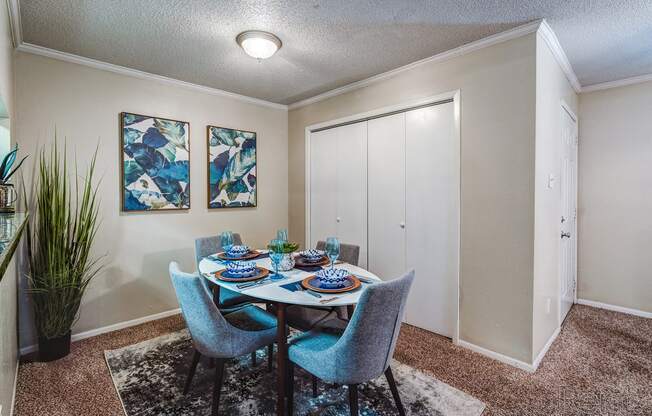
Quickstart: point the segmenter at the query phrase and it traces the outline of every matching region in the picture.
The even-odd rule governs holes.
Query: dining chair
[[[350,322],[342,333],[318,328],[290,339],[288,351],[288,378],[289,414],[292,415],[294,383],[294,366],[297,365],[313,375],[327,382],[348,385],[350,412],[352,416],[358,416],[358,385],[367,382],[384,374],[387,380],[399,414],[403,416],[405,412],[390,366],[404,313],[404,309],[410,288],[414,279],[414,270],[399,278],[388,282],[376,283],[366,286]]]
[[[219,298],[215,296],[218,287],[202,276],[200,279],[202,284],[208,292],[212,294],[213,300],[222,313],[227,313],[235,311],[254,302],[259,300],[249,296],[243,295],[231,290],[224,288],[219,288]],[[206,256],[224,251],[221,244],[221,239],[218,234],[217,236],[199,238],[195,239],[195,248],[196,266],[198,271],[200,261]],[[242,239],[240,233],[233,233],[233,241],[235,245],[242,245]],[[268,363],[271,363],[273,350],[268,347]],[[256,366],[256,353],[255,351],[251,353],[252,364]]]
[[[256,301],[256,299],[224,288],[220,288],[219,299],[215,299],[218,307],[223,313],[237,309],[250,303]],[[198,270],[200,261],[206,256],[223,251],[219,235],[215,236],[199,238],[195,239],[195,252],[197,268]],[[202,278],[202,283],[210,293],[214,293],[215,285],[206,279]],[[239,245],[243,243],[239,233],[233,233],[234,244]]]
[[[193,357],[188,377],[184,386],[184,396],[188,392],[199,361],[202,356],[211,358],[215,360],[215,371],[213,393],[212,416],[218,415],[220,395],[224,374],[225,361],[231,358],[235,358],[255,351],[264,346],[273,345],[276,335],[276,317],[253,305],[249,305],[230,313],[223,315],[214,303],[201,282],[201,277],[197,274],[190,274],[182,272],[176,262],[171,262],[169,266],[169,272],[180,306],[182,313],[191,336],[195,351]]]

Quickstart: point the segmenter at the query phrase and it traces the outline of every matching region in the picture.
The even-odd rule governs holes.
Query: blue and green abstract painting
[[[123,211],[140,211],[182,209],[190,209],[189,123],[128,113],[121,113],[122,157],[123,168],[122,173]]]
[[[233,129],[209,126],[208,130],[209,166],[208,170],[209,180],[209,208],[246,207],[256,207],[257,189],[256,160],[256,133]]]

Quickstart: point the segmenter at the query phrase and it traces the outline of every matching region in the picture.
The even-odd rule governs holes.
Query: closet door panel
[[[337,132],[332,129],[310,134],[310,220],[310,247],[314,248],[318,240],[323,240],[329,236],[336,236],[337,229],[336,225],[337,209],[337,191],[336,187],[337,177],[336,157],[337,153]]]
[[[406,322],[451,338],[454,333],[456,314],[457,281],[459,262],[459,145],[455,131],[453,103],[449,103],[406,112],[406,214],[407,268],[415,268],[416,278],[412,288],[406,309]]]
[[[359,265],[365,268],[367,264],[367,168],[367,122],[361,122],[336,128],[337,140],[337,153],[336,157],[337,171],[337,236],[342,243],[360,245]]]
[[[402,225],[405,220],[405,114],[401,113],[368,121],[368,246],[369,270],[376,274],[384,280],[390,280],[400,276],[406,271],[405,262],[405,231]]]

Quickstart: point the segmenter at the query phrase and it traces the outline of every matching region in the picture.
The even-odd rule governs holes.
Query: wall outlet
[[[550,314],[551,310],[551,298],[546,298],[545,308],[546,312],[546,314]]]

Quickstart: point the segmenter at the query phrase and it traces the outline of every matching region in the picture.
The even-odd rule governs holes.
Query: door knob
[[[341,218],[339,217],[337,217],[336,219],[336,223],[337,221],[338,223],[341,222]]]
[[[561,234],[561,238],[570,238],[571,236],[570,232],[562,232]]]
[[[406,223],[402,222],[398,225],[403,229],[405,228],[405,224]]]

